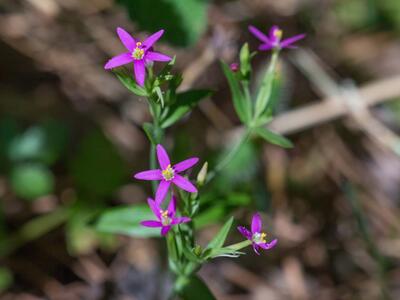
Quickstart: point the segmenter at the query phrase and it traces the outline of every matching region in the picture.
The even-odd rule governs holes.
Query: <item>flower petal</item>
[[[287,47],[292,44],[304,38],[305,38],[306,35],[304,34],[299,34],[284,40],[280,43],[281,48],[283,48]]]
[[[163,34],[164,32],[164,30],[161,30],[157,32],[148,37],[143,43],[143,46],[148,49],[149,48],[156,42],[158,41]]]
[[[252,235],[250,231],[246,228],[243,226],[238,226],[237,228],[240,233],[247,239],[250,240],[252,239]]]
[[[157,169],[155,170],[149,170],[140,172],[134,175],[135,180],[136,179],[143,180],[159,180],[163,179],[162,175],[161,170]]]
[[[185,160],[174,165],[173,168],[175,171],[179,173],[188,169],[195,165],[199,160],[199,158],[195,157],[193,157]]]
[[[164,147],[160,144],[158,144],[156,148],[158,161],[159,161],[160,168],[164,170],[165,169],[170,165],[170,160],[168,155]]]
[[[168,191],[169,187],[171,183],[171,181],[169,181],[161,180],[160,183],[156,192],[155,201],[158,204],[160,204],[164,199]]]
[[[160,210],[160,208],[154,200],[150,198],[148,198],[148,204],[151,209],[155,215],[159,220],[161,219]]]
[[[123,28],[119,27],[117,29],[117,33],[121,41],[128,51],[132,52],[136,46],[136,43],[133,37],[126,31]]]
[[[173,221],[171,223],[171,225],[174,225],[184,223],[189,222],[192,220],[188,217],[180,217],[173,219]]]
[[[141,225],[148,227],[162,227],[162,223],[158,221],[151,220],[148,220],[140,222]]]
[[[261,45],[257,48],[261,51],[267,51],[275,47],[273,44],[268,44],[266,43]]]
[[[161,230],[161,235],[163,236],[167,235],[167,234],[171,228],[171,226],[163,226]]]
[[[134,68],[135,78],[138,85],[143,86],[144,86],[145,79],[146,75],[145,64],[144,60],[134,60]]]
[[[151,51],[147,51],[146,54],[146,59],[153,61],[159,61],[166,62],[172,60],[172,58],[164,54],[156,52]]]
[[[197,192],[197,188],[188,180],[185,178],[177,174],[175,174],[174,179],[173,177],[172,182],[182,189],[188,192],[194,193]]]
[[[274,25],[270,28],[269,33],[269,38],[271,43],[273,43],[277,41],[276,32],[277,31],[281,30],[280,29],[277,25]]]
[[[254,214],[252,219],[251,230],[252,234],[257,233],[259,233],[261,231],[262,223],[261,218],[259,214],[260,213],[255,213],[257,214]]]
[[[254,243],[252,244],[254,252],[258,255],[260,255],[259,250],[259,246],[256,244]]]
[[[176,198],[173,194],[172,196],[168,206],[168,214],[170,218],[173,218],[175,216],[176,212]]]
[[[267,250],[272,248],[275,247],[278,241],[279,240],[275,239],[269,243],[261,243],[257,245],[264,249]]]
[[[129,63],[133,61],[133,59],[130,54],[131,53],[123,53],[112,58],[105,64],[104,69],[110,69],[124,65]]]
[[[269,43],[270,41],[268,37],[263,33],[255,27],[251,25],[248,28],[251,33],[260,40],[266,43]]]

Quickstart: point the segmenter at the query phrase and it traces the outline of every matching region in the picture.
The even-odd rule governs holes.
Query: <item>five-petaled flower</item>
[[[160,180],[160,183],[156,192],[155,199],[158,204],[162,202],[166,195],[171,184],[173,183],[185,191],[193,193],[197,191],[196,187],[187,179],[180,175],[179,174],[195,165],[199,159],[196,157],[189,158],[172,166],[171,165],[170,159],[166,151],[162,145],[157,145],[157,156],[159,164],[162,169],[149,170],[137,173],[133,176],[137,179],[144,180]]]
[[[262,227],[262,223],[260,215],[257,213],[253,215],[251,227],[251,231],[250,231],[246,228],[242,226],[238,226],[239,231],[244,237],[252,242],[252,245],[255,252],[259,255],[259,249],[261,248],[267,250],[273,248],[277,243],[277,239],[275,239],[268,243],[266,241],[266,234],[263,232],[261,232]]]
[[[158,41],[163,34],[165,30],[161,30],[155,33],[150,36],[143,42],[137,41],[128,33],[122,28],[118,27],[117,29],[117,33],[121,41],[125,47],[128,51],[112,58],[108,61],[104,67],[106,69],[110,69],[133,62],[133,64],[136,82],[141,86],[143,86],[145,81],[146,73],[145,67],[147,63],[154,61],[162,61],[164,62],[172,60],[170,59],[172,58],[164,54],[153,51],[152,48],[153,44]]]
[[[176,217],[176,200],[175,196],[172,196],[171,200],[168,206],[167,210],[162,210],[160,204],[148,197],[148,204],[151,209],[157,218],[159,220],[151,220],[141,221],[141,225],[148,227],[161,227],[161,235],[165,236],[173,225],[184,223],[191,221],[190,217]]]
[[[289,38],[282,40],[283,31],[279,27],[275,25],[270,28],[268,36],[263,33],[251,24],[248,28],[251,33],[262,42],[258,49],[264,51],[272,49],[295,48],[293,44],[299,40],[303,39],[305,36],[305,34],[299,34]]]

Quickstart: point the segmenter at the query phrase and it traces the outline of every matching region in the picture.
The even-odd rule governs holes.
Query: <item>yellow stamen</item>
[[[279,40],[281,39],[283,35],[283,31],[279,29],[278,29],[276,30],[275,30],[274,34],[277,39]]]
[[[168,165],[167,168],[165,168],[162,172],[162,176],[163,176],[165,180],[169,181],[173,179],[175,174],[174,173],[174,169],[170,166],[172,165]]]

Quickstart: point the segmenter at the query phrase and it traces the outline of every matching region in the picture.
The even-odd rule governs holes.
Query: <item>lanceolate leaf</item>
[[[233,217],[230,217],[229,219],[223,226],[215,237],[211,240],[206,249],[222,248],[222,247],[224,244],[228,234],[233,222]]]
[[[128,74],[125,70],[115,70],[114,73],[115,73],[117,77],[126,88],[135,94],[139,96],[147,96],[147,93],[145,89],[136,84],[135,80],[133,79],[132,75]]]
[[[274,132],[262,127],[257,127],[259,128],[254,129],[254,131],[257,135],[261,137],[270,143],[276,145],[280,146],[284,148],[292,148],[293,146],[292,142],[283,136],[280,135]]]
[[[162,128],[166,128],[172,125],[178,121],[187,113],[199,102],[207,97],[212,93],[208,90],[191,90],[189,91],[177,94],[176,102],[169,108],[169,113],[162,122]]]
[[[142,226],[139,222],[146,220],[152,220],[155,218],[154,215],[150,209],[146,204],[139,204],[141,205],[124,206],[116,208],[112,208],[105,211],[100,217],[96,225],[96,229],[101,232],[103,232],[126,235],[134,237],[156,237],[160,236],[160,232],[159,228],[151,228]]]
[[[182,288],[180,292],[180,294],[183,300],[216,300],[216,299],[205,283],[204,283],[202,279],[197,276],[193,276],[189,278],[188,278],[186,283]]]
[[[235,109],[238,116],[242,123],[246,124],[250,121],[251,115],[251,104],[250,99],[246,99],[246,98],[241,89],[239,81],[235,76],[235,75],[226,64],[222,62],[222,68],[226,78],[227,78],[230,88],[232,94],[232,98]]]

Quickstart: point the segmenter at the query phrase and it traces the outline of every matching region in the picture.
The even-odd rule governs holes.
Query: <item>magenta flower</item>
[[[188,180],[179,174],[195,165],[199,159],[196,157],[189,158],[172,166],[171,165],[169,157],[166,151],[162,145],[157,145],[157,156],[159,164],[161,169],[143,171],[136,174],[133,176],[137,179],[144,180],[160,180],[160,183],[156,192],[155,201],[160,204],[165,197],[172,182],[173,183],[185,191],[193,193],[197,191],[196,187]]]
[[[191,219],[187,217],[175,217],[176,211],[176,199],[173,195],[172,198],[168,206],[167,210],[162,210],[160,206],[157,202],[150,198],[148,198],[148,204],[151,209],[157,218],[158,220],[151,220],[141,221],[141,225],[148,227],[161,227],[161,235],[165,236],[173,225],[184,223],[191,221]]]
[[[133,63],[134,70],[136,82],[141,86],[143,86],[145,81],[146,74],[145,65],[153,61],[161,61],[165,62],[171,60],[171,57],[151,50],[154,43],[158,41],[163,34],[165,30],[161,30],[155,33],[150,36],[143,42],[137,41],[128,33],[122,28],[118,27],[117,29],[117,33],[121,41],[125,47],[128,51],[112,58],[108,61],[104,67],[106,69],[110,69],[124,65],[129,63]]]
[[[273,248],[277,243],[277,239],[275,239],[268,243],[266,241],[266,233],[262,232],[261,233],[262,223],[261,218],[259,214],[257,213],[253,215],[251,227],[251,232],[246,228],[242,226],[238,226],[238,229],[241,234],[247,239],[251,241],[254,250],[259,256],[259,249],[261,248],[267,250]]]
[[[282,40],[283,31],[279,27],[275,25],[271,27],[268,36],[263,33],[251,24],[248,28],[251,33],[262,42],[258,49],[264,51],[272,49],[277,49],[279,50],[285,48],[295,48],[294,43],[304,38],[306,34],[301,34]]]

